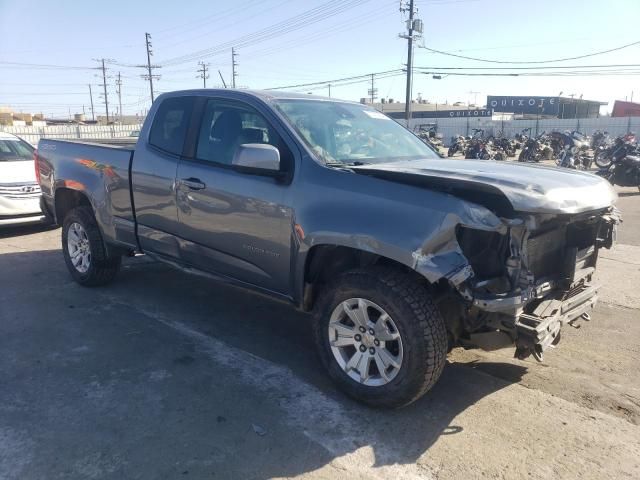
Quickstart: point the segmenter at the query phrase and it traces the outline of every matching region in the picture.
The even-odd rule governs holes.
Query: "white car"
[[[48,222],[48,217],[43,214],[40,204],[41,190],[36,180],[34,164],[34,147],[18,137],[7,133],[0,132],[0,226],[42,222]]]

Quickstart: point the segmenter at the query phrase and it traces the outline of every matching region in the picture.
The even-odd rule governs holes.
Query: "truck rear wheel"
[[[121,261],[121,255],[109,255],[91,209],[85,206],[73,208],[64,218],[62,229],[62,249],[66,265],[71,275],[76,282],[84,286],[97,286],[107,284],[115,277],[119,269]]]
[[[331,377],[349,395],[363,402],[376,407],[398,408],[414,402],[430,389],[439,378],[445,365],[448,342],[444,321],[426,289],[405,273],[389,268],[374,268],[350,271],[342,275],[323,292],[318,300],[314,322],[314,337],[321,361]]]

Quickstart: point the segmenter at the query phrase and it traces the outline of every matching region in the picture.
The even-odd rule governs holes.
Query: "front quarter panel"
[[[296,266],[296,283],[299,287],[298,295],[304,283],[304,269],[308,252],[316,245],[338,245],[374,253],[398,262],[419,272],[431,282],[435,282],[444,277],[460,281],[454,278],[468,263],[459,248],[456,238],[456,227],[460,225],[491,231],[505,231],[506,227],[498,217],[486,208],[460,199],[449,194],[383,180],[342,170],[325,168],[310,160],[303,168],[305,187],[297,201],[295,227],[302,236]]]

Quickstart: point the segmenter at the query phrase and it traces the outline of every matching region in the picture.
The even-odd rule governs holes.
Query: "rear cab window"
[[[190,96],[182,97],[170,97],[162,101],[154,117],[149,136],[149,144],[167,153],[178,155],[182,154],[188,127],[194,104],[194,97]]]

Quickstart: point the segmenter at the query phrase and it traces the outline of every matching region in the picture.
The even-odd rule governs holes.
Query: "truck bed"
[[[88,141],[41,139],[38,146],[38,154],[41,176],[40,181],[44,200],[49,210],[55,214],[55,201],[53,192],[59,195],[75,191],[82,193],[89,199],[96,214],[96,218],[105,235],[116,242],[135,245],[135,220],[132,202],[129,172],[135,146],[129,142],[114,143],[110,138],[106,144],[104,139]],[[55,172],[55,175],[48,175],[47,172]]]

